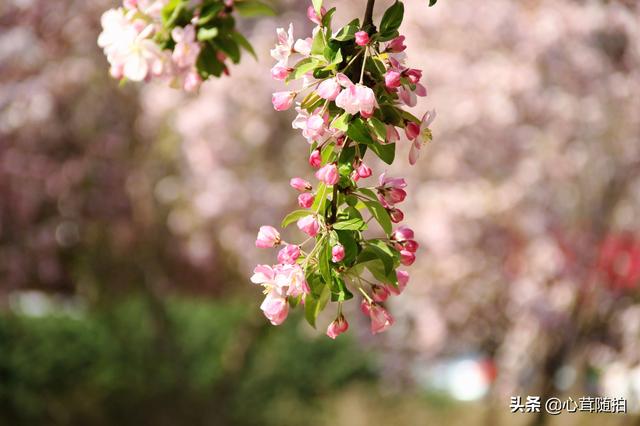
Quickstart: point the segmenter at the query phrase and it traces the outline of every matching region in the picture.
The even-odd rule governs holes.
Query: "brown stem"
[[[376,0],[368,0],[367,3],[364,17],[362,27],[364,29],[373,24],[373,12],[375,1]]]

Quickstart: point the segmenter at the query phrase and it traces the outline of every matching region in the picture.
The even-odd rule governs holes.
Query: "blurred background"
[[[160,85],[119,85],[108,76],[108,65],[96,43],[101,13],[116,3],[108,0],[5,0],[0,3],[0,425],[274,425],[640,425],[640,15],[636,0],[486,0],[478,3],[444,0],[428,9],[426,0],[406,0],[405,33],[410,65],[424,70],[429,95],[414,110],[438,109],[433,141],[414,168],[407,167],[408,143],[401,143],[399,158],[388,174],[408,176],[409,196],[403,209],[422,246],[407,291],[389,304],[398,324],[385,334],[371,337],[366,320],[354,309],[347,313],[352,330],[334,342],[323,335],[329,316],[316,332],[294,314],[282,327],[270,327],[259,311],[260,291],[248,281],[255,263],[271,263],[275,253],[256,250],[253,244],[259,224],[276,224],[296,203],[287,181],[292,175],[312,176],[306,162],[307,144],[291,126],[292,113],[274,113],[269,94],[281,88],[269,75],[275,28],[293,22],[297,38],[310,33],[305,1],[274,1],[280,15],[240,23],[259,55],[257,62],[248,56],[225,78],[205,83],[199,94],[190,96]],[[510,414],[510,395],[569,398],[593,395],[627,398],[629,414]],[[365,0],[340,2],[337,24],[363,15]],[[377,17],[391,1],[377,1]]]

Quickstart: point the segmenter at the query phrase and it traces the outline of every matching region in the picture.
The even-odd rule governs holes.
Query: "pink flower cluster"
[[[172,42],[176,44],[173,50],[162,49],[154,38],[158,33],[164,31],[160,12],[169,0],[125,0],[120,8],[107,10],[101,17],[102,31],[98,39],[98,44],[104,51],[110,66],[110,73],[114,78],[135,81],[148,81],[155,79],[167,81],[174,87],[181,88],[189,92],[196,91],[203,82],[196,68],[196,61],[201,49],[197,38],[194,24],[173,28],[170,33]]]

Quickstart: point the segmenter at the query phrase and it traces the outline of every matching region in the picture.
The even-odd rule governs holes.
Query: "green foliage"
[[[347,336],[335,342],[320,336],[313,338],[302,335],[294,317],[275,331],[244,302],[216,303],[172,298],[165,306],[134,298],[126,302],[79,318],[55,315],[36,318],[5,314],[0,317],[0,414],[2,424],[21,425],[49,424],[118,425],[160,424],[237,425],[288,425],[287,413],[274,413],[272,405],[286,397],[308,412],[313,411],[312,399],[338,388],[348,381],[373,378],[366,356],[355,348]],[[322,298],[327,301],[330,295],[327,290]]]

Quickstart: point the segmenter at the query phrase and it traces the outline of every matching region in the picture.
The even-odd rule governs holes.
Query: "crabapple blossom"
[[[311,237],[315,237],[318,233],[320,228],[318,221],[314,215],[309,215],[302,218],[297,221],[297,225],[300,230],[304,232]]]
[[[295,177],[290,180],[290,186],[295,189],[301,192],[308,191],[312,189],[312,185],[307,181],[304,179],[297,177]]]
[[[294,99],[296,95],[294,91],[284,91],[282,92],[277,92],[273,93],[272,98],[272,102],[273,106],[276,111],[281,111],[288,110],[293,104]]]
[[[280,244],[280,235],[278,231],[274,227],[270,226],[261,226],[259,231],[257,237],[255,245],[260,248],[266,248],[273,247]]]
[[[336,245],[332,247],[332,256],[331,260],[335,263],[337,263],[343,260],[345,256],[345,251],[344,247],[340,244],[336,244]]]
[[[359,31],[355,33],[355,41],[358,46],[364,46],[368,45],[370,40],[369,35],[366,31]]]
[[[347,331],[349,327],[349,325],[344,315],[340,314],[334,321],[330,323],[327,329],[326,333],[329,338],[335,339],[339,335]]]
[[[278,264],[272,267],[261,265],[255,269],[252,281],[262,285],[267,296],[263,304],[264,315],[274,324],[281,323],[288,313],[283,304],[304,305],[306,320],[315,328],[319,309],[328,303],[327,297],[339,304],[337,317],[328,325],[326,333],[332,339],[349,329],[341,305],[359,294],[363,297],[360,309],[371,319],[371,332],[375,334],[387,330],[395,321],[381,303],[403,292],[410,275],[398,267],[414,264],[418,245],[410,228],[401,225],[393,231],[392,224],[404,221],[404,213],[395,206],[407,198],[405,178],[381,174],[375,187],[361,187],[359,181],[374,174],[365,155],[374,155],[387,164],[394,163],[396,144],[402,144],[399,131],[403,129],[412,146],[431,140],[430,119],[419,119],[404,109],[404,105],[414,105],[418,96],[426,96],[422,71],[406,65],[404,36],[397,36],[382,47],[379,39],[389,40],[399,29],[404,9],[402,1],[395,1],[385,13],[379,26],[356,19],[341,30],[332,31],[330,22],[335,10],[325,11],[320,0],[306,10],[309,19],[316,24],[311,37],[294,40],[292,27],[277,30],[277,42],[271,53],[276,62],[271,71],[272,77],[294,87],[273,94],[272,102],[276,110],[287,110],[295,104],[297,114],[291,127],[299,130],[310,146],[308,161],[319,181],[313,193],[311,183],[299,177],[291,178],[290,185],[298,191],[298,205],[303,209],[292,212],[283,219],[282,228],[294,223],[308,238],[298,244],[286,244],[277,254]],[[277,244],[272,234],[265,231],[266,236],[257,239],[263,247]],[[360,278],[365,262],[373,262],[366,269],[371,276]],[[375,231],[363,233],[370,227],[378,227]]]
[[[336,184],[339,180],[340,176],[336,165],[332,163],[324,166],[318,170],[315,174],[316,178],[321,181],[328,185],[332,185]]]
[[[300,207],[305,208],[310,208],[313,204],[315,200],[315,196],[313,194],[309,193],[303,193],[298,196],[298,203]]]
[[[431,131],[429,127],[434,120],[436,116],[435,110],[433,110],[425,113],[422,118],[417,135],[413,138],[408,139],[412,139],[412,143],[409,156],[409,161],[412,166],[417,162],[421,148],[427,143],[431,140]]]

